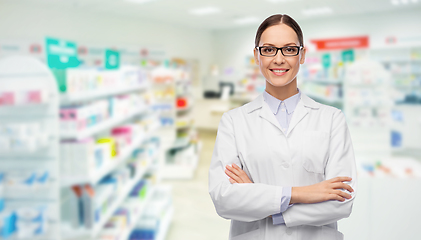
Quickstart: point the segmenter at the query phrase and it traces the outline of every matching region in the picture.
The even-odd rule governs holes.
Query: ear
[[[253,51],[256,64],[259,65],[259,54],[258,49],[254,48]]]
[[[302,50],[301,49],[301,53],[300,56],[301,54],[300,59],[300,64],[304,64],[305,60],[306,53],[306,49],[304,46]]]

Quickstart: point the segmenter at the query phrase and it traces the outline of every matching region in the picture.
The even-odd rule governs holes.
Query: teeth
[[[282,73],[288,71],[286,70],[273,70],[273,72],[278,73]]]

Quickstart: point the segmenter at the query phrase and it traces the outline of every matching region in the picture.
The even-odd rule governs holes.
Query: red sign
[[[339,38],[331,39],[315,40],[311,40],[312,43],[316,44],[317,50],[335,50],[340,49],[361,48],[368,48],[369,46],[369,37],[367,36],[358,36],[360,37],[355,37]]]

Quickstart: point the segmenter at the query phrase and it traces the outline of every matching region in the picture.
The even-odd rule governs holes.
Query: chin
[[[288,85],[292,82],[293,82],[294,79],[292,79],[288,81],[284,81],[274,80],[276,81],[270,80],[266,80],[269,84],[275,87],[282,87]]]

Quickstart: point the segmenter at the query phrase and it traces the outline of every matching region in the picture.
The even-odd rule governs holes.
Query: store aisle
[[[171,184],[173,187],[173,198],[175,211],[173,221],[169,230],[166,240],[174,240],[197,239],[205,240],[226,239],[228,238],[230,222],[218,216],[208,193],[208,170],[210,163],[216,135],[216,132],[200,131],[199,136],[202,143],[202,149],[200,155],[200,160],[194,178],[191,180],[164,181],[163,184]]]

